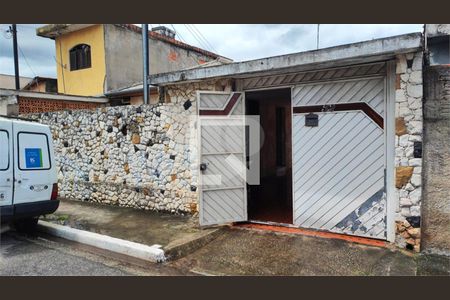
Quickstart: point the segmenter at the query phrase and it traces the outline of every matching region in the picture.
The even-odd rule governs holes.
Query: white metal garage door
[[[301,227],[318,229],[354,235],[386,239],[385,151],[384,121],[385,105],[385,77],[372,78],[299,85],[292,90],[293,108],[293,178],[294,224]]]
[[[245,119],[243,115],[244,109],[244,98],[242,93],[206,92],[198,92],[199,108],[200,172],[200,225],[206,225],[219,224],[247,220],[247,205],[245,151]]]

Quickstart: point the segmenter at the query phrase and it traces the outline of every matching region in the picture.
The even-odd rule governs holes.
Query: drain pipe
[[[148,82],[149,72],[149,52],[148,45],[149,47],[148,28],[148,24],[142,24],[142,42],[143,50],[142,48],[143,58],[143,86],[144,104],[149,104],[149,86]]]

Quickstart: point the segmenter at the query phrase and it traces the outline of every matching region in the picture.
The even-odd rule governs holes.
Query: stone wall
[[[422,78],[422,53],[400,55],[397,57],[396,74],[395,109],[396,124],[395,151],[396,182],[395,183],[398,201],[395,217],[396,225],[396,244],[400,247],[412,250],[419,251],[420,247],[421,200],[422,196],[422,150],[423,113],[422,104],[423,91]]]
[[[179,85],[165,91],[165,103],[152,105],[107,107],[91,110],[60,111],[25,115],[50,126],[53,135],[58,174],[60,197],[149,210],[167,211],[174,213],[197,213],[198,194],[197,189],[198,176],[197,141],[197,133],[195,129],[196,111],[196,90],[230,90],[229,81],[212,81],[185,85]]]
[[[440,253],[450,255],[450,65],[428,67],[424,73],[425,78],[424,101],[424,180],[423,203],[423,222],[422,220],[423,232],[422,243],[424,251]]]
[[[32,115],[43,123],[50,125],[54,141],[60,191],[60,197],[136,208],[177,212],[191,212],[196,206],[197,199],[196,188],[192,183],[191,160],[192,154],[189,144],[189,135],[186,128],[191,110],[175,104],[160,104],[162,105],[107,107],[91,111],[84,110],[47,113]]]

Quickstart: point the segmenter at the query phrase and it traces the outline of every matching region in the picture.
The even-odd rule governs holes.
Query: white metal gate
[[[210,225],[247,220],[247,206],[245,148],[245,137],[244,98],[242,93],[208,92],[198,92],[200,159],[200,225]]]
[[[292,91],[293,113],[293,194],[294,224],[301,227],[318,229],[354,235],[386,239],[386,211],[385,170],[386,166],[385,151],[384,117],[385,111],[385,77],[374,77],[372,78],[305,84],[294,87]]]

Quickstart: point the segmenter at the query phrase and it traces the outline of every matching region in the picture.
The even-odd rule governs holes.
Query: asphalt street
[[[9,231],[1,234],[0,245],[0,276],[7,276],[21,275],[28,276],[128,276],[132,275],[136,276],[155,275],[183,275],[179,271],[163,265],[143,262],[142,261],[132,262],[114,256],[100,251],[91,249],[79,244],[42,236],[27,236],[13,231]]]

